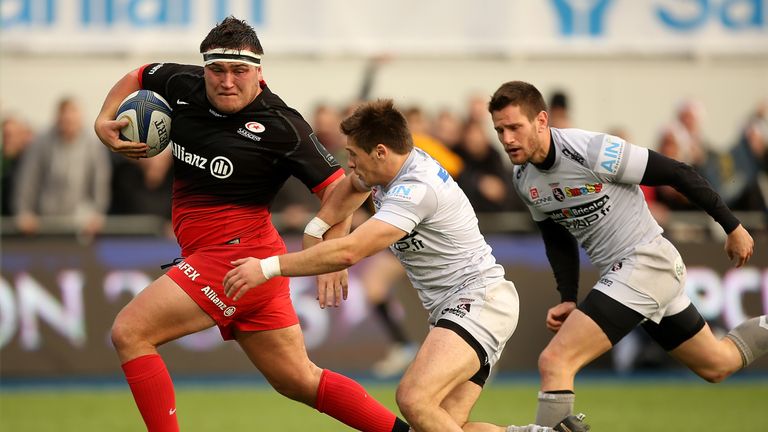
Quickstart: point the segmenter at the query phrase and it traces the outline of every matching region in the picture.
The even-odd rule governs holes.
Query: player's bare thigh
[[[156,347],[172,340],[212,327],[215,323],[168,275],[162,275],[143,290],[123,308],[116,318],[112,330],[112,338],[120,358],[124,362],[142,355],[153,353]]]
[[[731,339],[725,338],[718,340],[712,332],[710,326],[705,324],[703,328],[695,335],[670,352],[670,355],[707,380],[718,382],[741,368],[743,363],[740,353]]]
[[[255,366],[278,392],[290,398],[314,407],[317,390],[322,372],[320,368],[310,361],[305,347],[300,325],[296,324],[288,327],[279,329],[250,332],[235,330],[235,338]]]

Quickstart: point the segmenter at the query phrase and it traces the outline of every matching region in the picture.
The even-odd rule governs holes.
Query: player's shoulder
[[[437,160],[421,149],[414,147],[411,154],[406,162],[406,164],[397,177],[397,181],[405,181],[413,183],[422,183],[434,188],[449,184],[453,181],[449,173]]]
[[[555,146],[565,153],[564,149],[571,152],[575,152],[585,157],[589,146],[595,139],[595,138],[601,135],[600,133],[574,128],[563,129],[551,128],[553,142]]]
[[[253,103],[241,114],[245,116],[249,116],[258,118],[270,128],[271,132],[287,136],[292,139],[301,139],[311,134],[312,130],[310,125],[299,112],[285,103],[278,95],[274,93],[265,85],[261,92]]]
[[[196,81],[201,79],[205,73],[201,66],[167,62],[163,63],[150,63],[143,66],[140,70],[144,79],[150,79],[154,77],[170,79],[173,78],[185,77]]]

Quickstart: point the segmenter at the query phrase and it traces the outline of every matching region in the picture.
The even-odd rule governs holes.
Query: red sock
[[[352,379],[329,370],[323,370],[319,384],[316,405],[317,410],[328,415],[357,430],[369,432],[393,432],[397,418],[394,414],[367,393],[361,385]],[[404,423],[400,421],[398,425]]]
[[[152,354],[139,357],[124,363],[122,367],[138,408],[143,418],[149,432],[180,432],[176,414],[175,395],[172,381],[162,358],[156,354]]]

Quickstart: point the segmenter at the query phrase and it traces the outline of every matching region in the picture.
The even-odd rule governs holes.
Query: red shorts
[[[205,312],[215,320],[224,340],[234,339],[234,329],[245,331],[256,331],[277,329],[292,326],[299,322],[291,301],[289,287],[289,279],[284,277],[276,277],[259,286],[248,291],[246,295],[236,302],[224,295],[223,288],[223,280],[227,272],[233,268],[231,261],[249,256],[262,259],[274,255],[284,254],[287,250],[279,236],[276,241],[267,244],[247,243],[206,247],[196,251],[168,271],[167,275],[183,289]]]

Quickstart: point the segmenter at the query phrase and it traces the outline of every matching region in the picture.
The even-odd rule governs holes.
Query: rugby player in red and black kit
[[[143,290],[118,314],[112,329],[112,339],[135,400],[149,431],[178,431],[174,390],[168,371],[157,351],[159,345],[217,325],[225,340],[235,339],[256,367],[279,393],[316,408],[355,429],[375,432],[408,431],[408,425],[366,393],[358,383],[342,375],[318,367],[308,359],[298,319],[290,300],[288,278],[274,278],[236,302],[224,296],[222,282],[233,260],[246,256],[266,257],[285,253],[285,245],[270,221],[269,205],[288,176],[295,175],[322,200],[344,176],[343,171],[314,135],[309,125],[265,85],[260,64],[263,51],[255,32],[246,22],[230,17],[215,26],[200,45],[205,67],[155,62],[128,73],[112,87],[95,122],[96,133],[107,147],[132,159],[146,156],[147,145],[119,140],[119,131],[128,121],[113,121],[118,105],[127,95],[141,88],[152,90],[163,96],[173,107],[171,137],[174,160],[173,227],[184,259]],[[317,282],[323,287],[346,288],[346,274],[333,274]],[[335,228],[341,236],[346,227]]]

